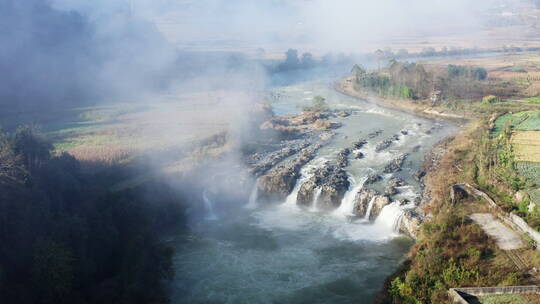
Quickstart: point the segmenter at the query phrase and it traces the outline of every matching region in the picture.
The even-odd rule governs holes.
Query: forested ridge
[[[172,265],[173,249],[160,241],[159,236],[172,228],[182,225],[182,203],[176,191],[168,185],[157,181],[126,190],[114,192],[110,190],[112,185],[122,180],[132,169],[117,167],[104,167],[97,171],[91,172],[82,169],[82,164],[69,154],[53,155],[51,145],[31,127],[21,127],[12,134],[0,133],[0,303],[167,303],[166,282],[174,277]]]

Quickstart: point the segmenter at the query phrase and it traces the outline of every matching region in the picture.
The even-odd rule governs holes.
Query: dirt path
[[[503,250],[514,250],[524,248],[525,244],[522,240],[519,234],[504,225],[499,221],[491,214],[487,213],[476,213],[471,215],[470,214],[470,218],[480,225],[487,234],[495,239],[499,247]]]

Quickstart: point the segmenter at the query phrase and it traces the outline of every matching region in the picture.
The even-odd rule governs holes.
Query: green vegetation
[[[527,296],[518,294],[511,294],[509,295],[496,295],[484,296],[478,297],[478,303],[481,304],[533,304],[538,302],[534,302],[527,299]],[[532,295],[533,297],[537,297],[536,295]]]
[[[13,134],[0,133],[0,240],[0,303],[168,303],[165,283],[173,277],[172,261],[173,249],[159,240],[159,236],[173,228],[178,228],[184,221],[182,217],[183,209],[178,193],[165,184],[154,182],[115,192],[110,190],[111,186],[136,173],[130,168],[104,166],[92,174],[81,169],[82,164],[69,154],[52,155],[51,151],[52,145],[31,127],[21,127]]]
[[[485,96],[482,100],[482,103],[485,104],[492,104],[501,101],[499,97],[492,95],[487,95],[489,96]]]
[[[513,285],[519,283],[522,275],[508,267],[497,263],[495,258],[496,246],[492,240],[487,237],[480,227],[473,223],[468,217],[462,205],[452,206],[450,202],[444,202],[434,215],[434,219],[423,226],[421,238],[412,250],[412,254],[407,266],[407,272],[393,279],[390,284],[389,291],[391,298],[381,303],[450,303],[447,293],[449,288],[459,286],[474,286]]]
[[[536,103],[540,103],[540,97],[531,97],[529,98],[525,98],[524,100],[528,102]]]
[[[505,114],[501,116],[495,121],[495,125],[492,131],[492,136],[498,136],[503,130],[507,126],[511,126],[512,130],[526,131],[535,130],[540,130],[540,110],[533,110],[531,111],[523,111],[512,114]]]
[[[303,111],[327,111],[329,108],[327,102],[326,104],[326,99],[321,96],[315,96],[312,101],[312,105],[311,106],[307,106],[303,108]]]
[[[462,66],[452,65],[448,65],[447,70],[448,76],[452,78],[467,78],[477,80],[485,80],[487,77],[487,70],[481,67]]]
[[[479,94],[483,91],[482,87],[487,77],[487,72],[484,68],[478,67],[449,65],[444,69],[415,63],[399,62],[395,60],[391,60],[389,65],[386,69],[368,73],[362,68],[356,65],[352,69],[357,85],[374,92],[384,97],[395,97],[405,99],[425,100],[430,99],[434,102],[440,101],[441,98],[446,99],[460,99],[464,98],[469,99]]]
[[[515,166],[520,175],[524,177],[529,181],[532,183],[538,183],[539,180],[540,182],[540,163],[526,162],[516,162]]]

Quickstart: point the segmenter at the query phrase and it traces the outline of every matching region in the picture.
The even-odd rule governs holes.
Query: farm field
[[[208,93],[202,94],[188,94],[173,96],[161,96],[151,103],[113,103],[106,106],[83,107],[45,113],[25,113],[7,114],[0,119],[3,128],[8,131],[13,131],[16,126],[22,124],[36,125],[53,143],[56,153],[68,152],[81,161],[113,163],[120,162],[149,151],[156,152],[178,151],[181,147],[193,147],[193,144],[221,133],[228,128],[233,113],[229,111],[223,111],[224,106],[220,102],[224,93]]]
[[[540,131],[515,131],[512,135],[511,141],[516,159],[516,161],[521,162],[536,162],[540,163]]]

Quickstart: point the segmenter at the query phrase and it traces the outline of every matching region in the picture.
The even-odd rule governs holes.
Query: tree
[[[16,154],[21,157],[23,163],[28,171],[32,171],[40,167],[44,162],[50,158],[50,152],[52,149],[52,145],[41,136],[34,127],[26,126],[20,126],[16,131],[13,140],[13,147]]]
[[[25,171],[21,164],[20,160],[17,156],[13,150],[13,147],[6,134],[0,131],[0,180],[7,180],[11,181],[20,182],[24,179]]]
[[[407,58],[409,55],[408,51],[405,49],[400,49],[397,54],[397,57],[400,58]]]
[[[306,107],[303,108],[304,111],[324,111],[328,110],[328,105],[325,101],[325,100],[326,99],[321,96],[315,96],[312,101],[312,106]]]
[[[356,64],[352,67],[352,68],[351,72],[354,76],[357,83],[359,82],[362,77],[366,74],[366,70],[365,69],[362,65]]]
[[[298,68],[300,64],[300,61],[298,57],[298,51],[294,49],[290,49],[285,53],[286,57],[284,64],[285,66],[286,67],[291,69]]]
[[[303,54],[302,53],[301,63],[302,67],[306,68],[310,68],[314,66],[315,66],[315,61],[312,54],[308,52],[307,52]]]
[[[375,52],[375,56],[377,60],[378,64],[378,71],[380,71],[381,67],[380,61],[381,62],[385,57],[385,55],[383,51],[379,49]]]
[[[68,299],[72,289],[73,281],[73,256],[70,250],[52,241],[38,241],[34,249],[33,269],[32,270],[34,284],[37,292],[43,303],[69,303]]]

